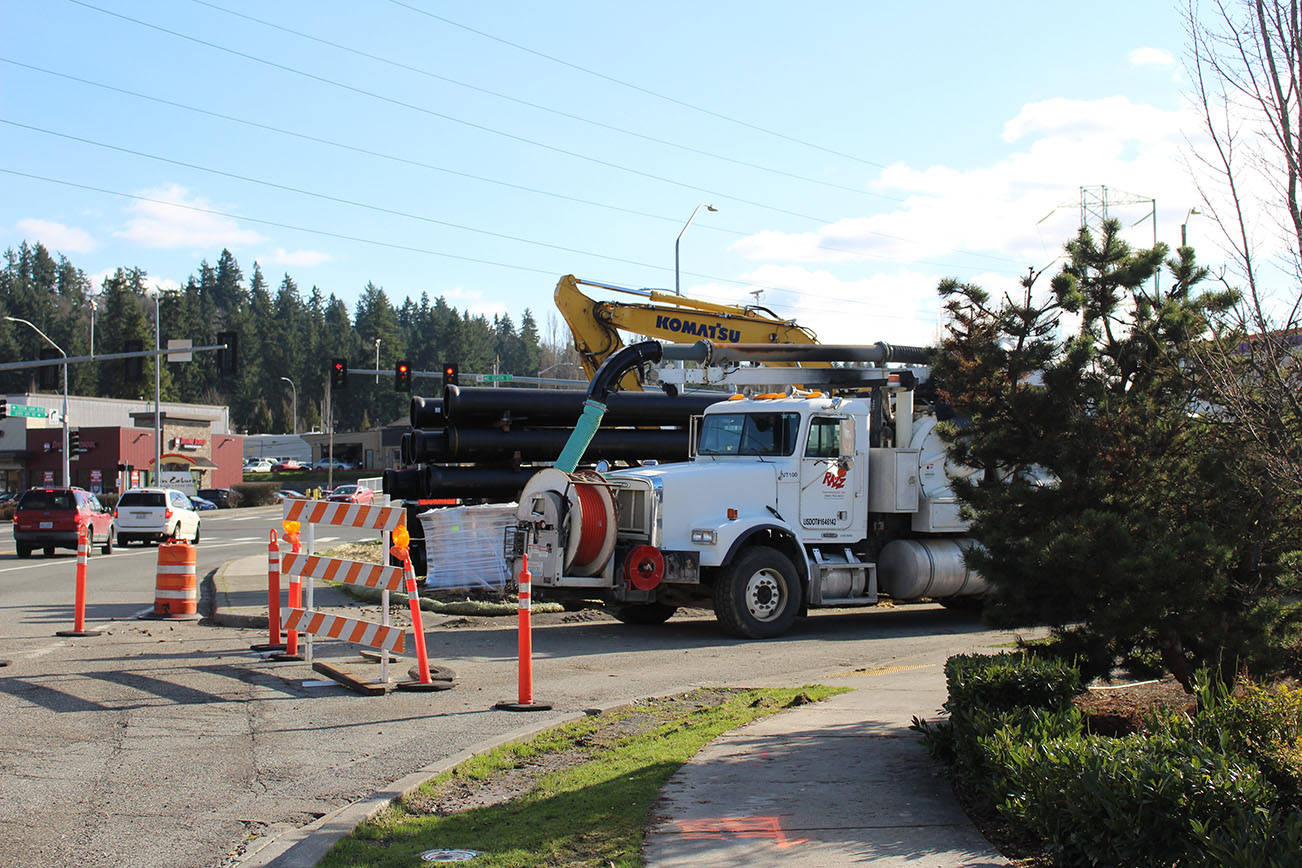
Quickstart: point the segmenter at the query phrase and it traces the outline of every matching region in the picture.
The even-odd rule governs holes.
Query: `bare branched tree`
[[[1258,453],[1265,478],[1294,492],[1302,490],[1302,295],[1302,11],[1299,0],[1211,0],[1204,9],[1194,0],[1188,0],[1185,16],[1193,94],[1208,145],[1194,147],[1193,161],[1204,207],[1220,231],[1231,258],[1243,302],[1195,360],[1215,390],[1215,405],[1241,428],[1246,446]]]

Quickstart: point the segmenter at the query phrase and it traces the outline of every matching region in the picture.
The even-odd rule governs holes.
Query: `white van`
[[[116,509],[117,544],[124,547],[133,540],[145,543],[183,539],[198,544],[200,537],[200,518],[185,494],[176,489],[152,488],[139,488],[126,491],[119,498]]]

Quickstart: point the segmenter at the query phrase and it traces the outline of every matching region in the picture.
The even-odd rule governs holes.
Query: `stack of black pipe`
[[[384,491],[397,499],[458,498],[480,500],[513,500],[533,473],[556,460],[582,411],[585,393],[580,391],[452,386],[447,387],[442,398],[413,397],[411,401],[411,430],[402,437],[402,460],[408,469],[385,471]],[[672,461],[687,458],[689,420],[725,395],[668,395],[660,393],[618,392],[610,396],[602,426],[585,453],[584,461],[634,462],[643,460]]]

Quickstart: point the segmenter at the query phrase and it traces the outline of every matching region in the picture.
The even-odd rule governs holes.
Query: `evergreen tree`
[[[1194,292],[1205,275],[1188,247],[1169,263],[1173,284],[1163,293],[1145,286],[1160,270],[1166,246],[1133,251],[1119,237],[1116,221],[1107,223],[1097,240],[1084,230],[1067,247],[1069,262],[1053,280],[1051,299],[1034,301],[1035,274],[1025,278],[1022,298],[995,304],[981,288],[948,280],[939,287],[952,321],[934,367],[941,395],[961,420],[945,423],[952,461],[978,471],[954,487],[974,519],[972,535],[982,545],[967,558],[994,586],[987,615],[1002,625],[1046,624],[1102,670],[1126,654],[1155,655],[1188,688],[1200,667],[1227,681],[1241,671],[1262,672],[1275,664],[1295,621],[1289,600],[1300,588],[1285,568],[1291,543],[1270,514],[1296,514],[1296,507],[1263,493],[1253,481],[1259,470],[1245,454],[1184,365],[1213,317],[1233,306],[1232,292]],[[1075,334],[1058,336],[1067,315],[1080,317]]]

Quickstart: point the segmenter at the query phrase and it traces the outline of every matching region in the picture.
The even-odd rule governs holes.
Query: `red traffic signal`
[[[402,391],[410,392],[412,389],[412,373],[410,365],[407,361],[403,360],[396,363],[395,370],[395,390]]]
[[[348,376],[348,368],[346,360],[341,358],[336,358],[332,360],[331,371],[331,388],[341,389],[346,387]]]
[[[443,378],[444,386],[453,385],[457,385],[459,381],[459,366],[455,363],[448,363],[443,366]]]

